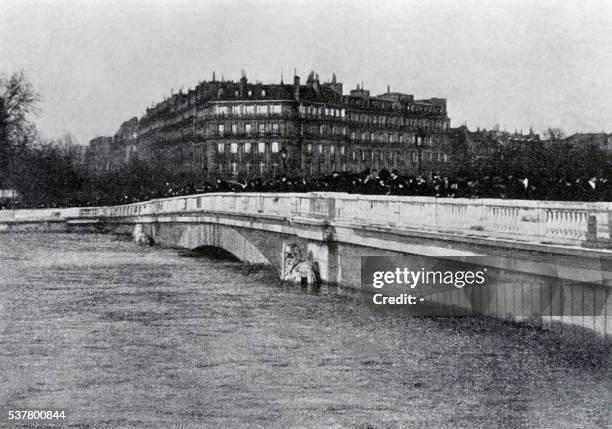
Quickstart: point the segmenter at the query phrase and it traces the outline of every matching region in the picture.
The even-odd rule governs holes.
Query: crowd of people
[[[36,206],[36,208],[113,205],[126,204],[156,199],[205,193],[228,192],[342,192],[355,194],[414,196],[428,196],[440,198],[478,198],[527,199],[557,201],[612,201],[612,182],[607,178],[600,177],[582,178],[569,178],[498,176],[459,176],[455,177],[443,176],[434,176],[429,179],[423,176],[400,175],[396,170],[367,170],[360,173],[335,172],[330,175],[317,178],[293,177],[280,175],[272,179],[226,180],[219,178],[213,181],[179,186],[167,182],[155,190],[141,190],[134,194],[109,197],[85,198],[74,198],[62,203],[52,202]]]
[[[360,173],[336,173],[318,178],[291,177],[283,175],[267,180],[258,179],[246,180],[224,180],[218,177],[215,181],[176,187],[166,182],[165,190],[154,192],[142,192],[137,195],[127,195],[111,203],[122,204],[155,199],[204,193],[227,192],[340,192],[355,194],[414,196],[428,196],[442,198],[480,198],[525,199],[564,201],[612,201],[612,183],[606,178],[595,177],[570,179],[566,178],[538,178],[507,176],[460,177],[437,176],[428,179],[423,176],[413,176],[401,175],[395,170],[366,170]]]

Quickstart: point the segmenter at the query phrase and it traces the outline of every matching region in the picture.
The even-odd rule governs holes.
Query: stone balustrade
[[[247,193],[243,194],[222,193],[184,196],[110,207],[28,210],[0,210],[0,221],[7,220],[19,221],[56,220],[76,218],[139,216],[188,212],[204,212],[276,217],[289,219],[304,218],[329,222],[347,226],[371,226],[410,230],[467,235],[565,245],[592,247],[611,247],[611,226],[612,203],[558,202],[522,200],[478,199],[447,199],[443,198],[359,195],[339,193],[318,193],[298,194],[290,193],[268,194]]]
[[[77,208],[52,208],[50,209],[38,209],[16,210],[0,210],[0,221],[13,221],[17,222],[38,221],[61,221],[70,218],[79,217],[81,209]]]

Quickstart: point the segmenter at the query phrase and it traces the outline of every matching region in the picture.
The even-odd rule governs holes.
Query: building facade
[[[586,146],[591,145],[597,147],[602,150],[612,153],[612,133],[608,134],[609,133],[600,132],[602,133],[577,133],[570,136],[564,140],[571,144],[579,146],[579,145]]]
[[[445,172],[450,164],[448,131],[450,124],[446,109],[446,100],[438,98],[415,100],[413,95],[388,91],[372,97],[369,91],[359,86],[348,94],[343,94],[343,87],[334,74],[330,82],[322,83],[313,71],[303,85],[297,75],[291,84],[274,84],[250,83],[244,73],[238,82],[213,79],[199,84],[193,89],[175,94],[147,110],[140,119],[134,118],[124,123],[111,141],[107,162],[99,162],[102,155],[100,138],[94,139],[89,147],[95,154],[87,158],[97,162],[92,171],[116,171],[136,159],[157,166],[167,166],[188,175],[210,179],[218,177],[233,178],[272,177],[279,174],[314,176],[329,174],[335,171],[361,171],[367,168],[396,169],[403,173],[428,175]]]
[[[85,152],[85,166],[88,173],[92,176],[99,176],[109,172],[113,171],[113,162],[112,164],[113,154],[112,150],[113,144],[113,137],[97,137],[91,140]]]

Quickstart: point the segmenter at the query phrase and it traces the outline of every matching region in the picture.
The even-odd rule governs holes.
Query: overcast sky
[[[447,97],[452,127],[466,122],[470,128],[492,128],[497,122],[503,128],[543,131],[547,126],[560,126],[570,133],[577,131],[612,131],[612,0],[539,0],[487,1],[483,0],[347,1],[315,0],[304,1],[270,0],[242,1],[111,0],[51,1],[0,0],[0,74],[24,70],[44,99],[37,122],[44,136],[53,137],[71,131],[82,144],[99,135],[113,135],[123,120],[142,115],[145,108],[169,95],[172,90],[193,88],[200,80],[211,80],[212,70],[236,81],[244,68],[250,81],[278,82],[283,69],[286,82],[291,80],[294,67],[304,79],[312,68],[326,81],[335,71],[346,92],[362,81],[375,94],[384,92],[388,83],[392,90],[414,94],[416,98]]]

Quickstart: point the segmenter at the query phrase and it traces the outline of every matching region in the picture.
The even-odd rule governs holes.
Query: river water
[[[324,286],[318,293],[279,285],[271,272],[250,269],[237,262],[185,257],[175,250],[143,247],[106,235],[50,234],[0,234],[0,392],[1,424],[8,427],[7,410],[66,409],[65,427],[115,428],[120,427],[164,428],[177,427],[288,427],[568,428],[610,427],[612,365],[609,345],[562,339],[558,334],[482,318],[431,319],[402,312],[376,312],[357,295]]]

